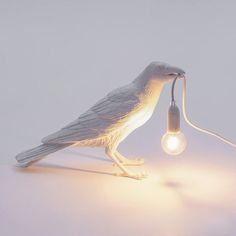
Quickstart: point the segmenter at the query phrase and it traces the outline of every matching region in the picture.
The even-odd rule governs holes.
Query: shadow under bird
[[[114,90],[109,93],[74,121],[56,132],[42,139],[42,144],[39,146],[18,154],[16,157],[20,167],[26,167],[36,162],[50,154],[70,146],[85,147],[104,147],[107,155],[122,171],[119,175],[137,179],[142,179],[146,175],[142,173],[133,173],[126,167],[129,165],[140,165],[144,163],[143,159],[130,160],[117,151],[119,144],[131,133],[137,128],[143,125],[151,117],[159,99],[159,97],[164,85],[168,82],[173,81],[177,76],[182,77],[185,73],[182,69],[160,62],[151,62],[144,70],[134,81],[127,85]]]

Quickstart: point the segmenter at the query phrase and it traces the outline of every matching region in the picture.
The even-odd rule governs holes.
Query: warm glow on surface
[[[161,141],[163,150],[168,154],[171,155],[178,155],[184,151],[186,147],[186,140],[184,134],[180,132],[176,133],[167,133],[163,136]]]
[[[0,213],[1,219],[7,223],[2,225],[7,229],[12,228],[6,224],[10,221],[6,217],[7,212],[15,221],[20,219],[24,222],[30,222],[30,226],[26,224],[26,228],[32,227],[37,231],[29,231],[37,234],[40,221],[40,226],[49,228],[52,232],[65,232],[65,222],[68,222],[67,228],[68,235],[84,235],[84,228],[89,235],[127,235],[190,236],[214,236],[224,235],[225,231],[233,229],[236,216],[236,204],[235,200],[236,192],[236,175],[235,168],[236,162],[234,153],[230,155],[223,153],[224,149],[205,155],[200,153],[196,154],[188,153],[186,159],[174,159],[162,158],[148,150],[146,159],[147,163],[144,167],[130,166],[131,171],[138,173],[146,169],[149,177],[141,180],[115,176],[120,170],[104,157],[102,150],[98,149],[93,153],[95,149],[86,149],[84,154],[77,148],[71,148],[58,153],[52,154],[52,158],[47,159],[27,169],[16,169],[3,167],[0,173],[1,194]],[[52,219],[56,227],[52,229]],[[15,233],[2,235],[18,235]],[[209,147],[209,143],[203,143]],[[224,161],[225,157],[229,161]]]

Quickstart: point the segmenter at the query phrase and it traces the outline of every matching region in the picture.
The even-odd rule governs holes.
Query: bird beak
[[[181,77],[185,75],[185,71],[177,67],[173,67],[171,71],[172,72],[177,75]]]
[[[172,79],[179,78],[183,78],[185,75],[185,71],[184,71],[181,69],[176,67],[172,67],[169,73],[167,73],[167,76],[171,78]]]

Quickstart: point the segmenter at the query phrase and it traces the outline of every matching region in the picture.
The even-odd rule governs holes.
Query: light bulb
[[[180,132],[173,132],[175,133],[168,132],[163,136],[161,141],[162,147],[165,152],[170,155],[178,155],[182,153],[185,149],[187,144],[186,139],[184,135],[184,134],[179,131]]]
[[[163,136],[161,141],[162,147],[165,152],[170,155],[178,155],[182,153],[185,149],[187,144],[186,139],[183,133],[181,132],[180,127],[180,112],[178,107],[175,102],[176,101],[172,101],[168,111],[167,122],[168,120],[167,130],[166,134]]]

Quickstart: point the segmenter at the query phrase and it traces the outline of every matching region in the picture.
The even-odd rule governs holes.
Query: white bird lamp
[[[185,72],[181,69],[161,62],[151,62],[144,70],[134,81],[127,85],[114,90],[108,94],[75,120],[56,132],[42,139],[42,144],[39,146],[18,154],[16,158],[20,167],[26,167],[36,162],[50,154],[70,146],[85,147],[104,147],[107,155],[122,171],[118,175],[138,179],[142,179],[147,175],[143,173],[135,173],[130,171],[126,166],[133,165],[140,165],[144,163],[143,159],[130,160],[117,151],[119,144],[131,133],[136,129],[146,123],[152,115],[156,106],[164,85],[173,80],[172,89],[172,99],[170,108],[168,114],[168,127],[167,134],[162,137],[162,148],[169,154],[174,155],[178,155],[185,149],[186,143],[185,137],[180,131],[180,127],[179,110],[174,100],[174,86],[177,78],[182,78],[184,82],[183,97],[183,110],[185,120],[193,127],[201,131],[212,135],[236,147],[236,145],[216,134],[193,125],[188,119],[186,115],[185,109],[186,81],[184,76]]]

